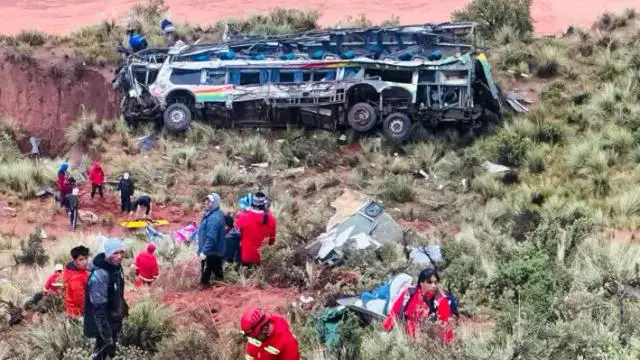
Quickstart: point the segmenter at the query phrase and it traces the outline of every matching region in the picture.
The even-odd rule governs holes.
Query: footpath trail
[[[24,237],[34,232],[36,227],[42,226],[48,237],[58,238],[70,234],[68,217],[63,209],[58,205],[53,205],[54,199],[50,196],[42,199],[30,199],[16,205],[14,209],[18,216],[11,216],[5,210],[0,217],[0,234],[10,234]],[[90,196],[91,187],[87,184],[81,184],[80,189],[79,209],[93,212],[99,219],[97,224],[87,224],[79,221],[76,232],[80,234],[95,234],[100,233],[121,236],[125,235],[127,230],[120,226],[119,222],[127,219],[127,214],[120,213],[120,205],[119,194],[112,189],[105,187],[104,198],[100,199],[98,193],[93,200]],[[152,219],[168,219],[171,224],[158,227],[158,231],[167,232],[174,231],[182,228],[185,222],[191,220],[199,222],[199,214],[186,212],[177,205],[171,204],[167,205],[153,204]],[[8,206],[6,199],[0,199],[0,207]]]
[[[359,14],[364,14],[375,23],[390,19],[392,15],[398,17],[402,23],[438,22],[448,20],[452,11],[463,8],[467,4],[468,0],[354,0],[347,2],[340,0],[268,0],[252,3],[249,7],[242,2],[226,0],[209,1],[203,0],[164,0],[170,9],[170,15],[174,20],[194,24],[208,24],[233,17],[238,18],[251,13],[265,12],[276,7],[320,10],[322,16],[320,20],[321,25],[332,25],[345,20],[348,14],[356,18]],[[34,0],[0,0],[0,14],[3,14],[3,20],[0,24],[0,34],[14,34],[25,28],[35,28],[52,34],[61,34],[76,30],[83,26],[96,24],[105,19],[123,19],[130,8],[141,1],[131,0],[113,0],[109,1],[89,0],[60,0],[56,1]],[[560,32],[570,25],[589,27],[597,16],[606,11],[617,12],[629,7],[640,7],[640,2],[636,0],[533,0],[532,15],[538,33],[545,34]]]

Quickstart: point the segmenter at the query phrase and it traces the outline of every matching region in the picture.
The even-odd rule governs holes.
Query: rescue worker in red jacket
[[[245,359],[250,360],[299,360],[300,356],[297,338],[293,334],[287,321],[283,316],[275,314],[268,314],[259,308],[249,308],[243,314],[240,321],[241,328],[248,340],[246,351]]]
[[[271,245],[275,242],[276,232],[276,220],[268,209],[267,199],[265,194],[261,192],[257,192],[252,196],[251,207],[249,210],[239,215],[236,221],[236,225],[240,232],[240,245],[241,261],[243,266],[252,266],[259,265],[261,260],[260,249],[262,245],[266,243]]]
[[[81,317],[83,314],[85,295],[85,288],[88,280],[89,274],[87,266],[89,259],[89,249],[81,245],[71,249],[70,253],[72,260],[66,264],[62,275],[64,286],[64,305],[67,316],[74,318]]]
[[[451,308],[446,295],[437,287],[440,279],[438,273],[433,269],[425,269],[420,272],[417,286],[403,290],[397,297],[391,308],[387,317],[383,323],[383,330],[388,331],[392,330],[396,323],[404,324],[404,329],[408,336],[414,338],[421,325],[430,320],[435,322],[440,336],[440,340],[447,344],[453,342],[453,331],[449,322],[452,316]]]
[[[105,175],[100,163],[96,161],[93,165],[89,173],[88,178],[91,184],[91,198],[93,199],[97,191],[102,199],[103,197],[103,187]]]
[[[136,271],[136,279],[135,284],[137,288],[143,285],[151,285],[154,280],[158,277],[159,273],[157,260],[154,254],[157,246],[153,243],[149,243],[144,251],[142,251],[136,256],[134,264]]]

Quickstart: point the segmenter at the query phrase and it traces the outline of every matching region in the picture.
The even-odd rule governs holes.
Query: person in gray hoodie
[[[117,340],[121,330],[124,319],[128,314],[128,306],[124,298],[124,277],[121,262],[125,255],[125,249],[122,240],[113,237],[105,242],[103,252],[96,255],[91,264],[89,278],[85,292],[84,315],[84,336],[96,339],[95,347],[91,360],[102,360],[106,358],[115,356]]]
[[[224,276],[222,265],[224,257],[226,244],[225,233],[225,224],[224,215],[220,209],[220,196],[216,193],[211,193],[206,197],[204,213],[198,231],[198,254],[201,261],[201,276],[200,285],[202,289],[209,288],[212,272],[216,280],[223,280]]]

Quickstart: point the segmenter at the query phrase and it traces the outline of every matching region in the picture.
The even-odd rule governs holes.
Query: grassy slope
[[[393,270],[417,271],[386,246],[381,251],[365,253],[344,265],[344,270],[358,269],[362,275],[356,284],[323,283],[324,273],[304,267],[296,251],[319,232],[330,214],[328,203],[338,192],[321,188],[338,180],[344,185],[383,199],[394,216],[407,221],[420,220],[436,226],[439,231],[430,236],[410,239],[419,243],[443,243],[447,263],[442,275],[460,298],[463,313],[476,319],[489,318],[495,325],[477,332],[464,325],[459,330],[459,341],[453,349],[442,349],[427,340],[411,346],[398,334],[386,336],[349,327],[340,351],[349,358],[422,358],[427,354],[437,358],[548,359],[602,358],[637,358],[640,353],[636,327],[640,309],[634,302],[627,302],[621,324],[618,305],[624,281],[634,277],[639,247],[635,244],[611,240],[604,231],[608,228],[637,225],[640,203],[637,186],[640,145],[639,119],[640,81],[640,28],[632,13],[601,17],[597,32],[579,32],[562,39],[529,39],[524,42],[509,28],[499,30],[490,57],[504,90],[512,85],[541,89],[537,103],[528,115],[512,116],[486,136],[472,139],[450,131],[425,142],[394,150],[372,138],[361,141],[362,153],[353,159],[344,156],[332,136],[322,132],[313,136],[296,131],[258,135],[247,132],[220,131],[197,125],[184,139],[164,138],[146,160],[137,153],[131,136],[118,125],[96,125],[86,118],[68,131],[70,144],[88,136],[94,139],[81,145],[96,153],[118,154],[105,161],[105,168],[119,171],[131,167],[144,188],[159,198],[197,208],[201,195],[215,189],[229,199],[243,191],[264,186],[270,191],[281,225],[276,246],[266,250],[264,271],[257,275],[257,281],[322,288],[325,295],[371,288]],[[294,327],[308,358],[322,358],[306,320],[309,315],[295,310]],[[499,177],[485,174],[479,165],[486,159],[518,168],[519,183],[504,184]],[[225,334],[218,342],[218,352],[232,358],[233,336]],[[306,164],[308,171],[298,179],[286,179],[287,169]],[[22,185],[2,180],[4,190],[27,193]],[[3,166],[14,168],[15,152],[3,151]],[[431,175],[428,180],[412,178],[411,170],[423,168]],[[269,161],[269,170],[246,168],[250,163]],[[154,160],[161,170],[153,174],[147,165]],[[540,205],[531,202],[533,196],[545,199]],[[344,158],[343,167],[336,167],[335,158]],[[470,179],[470,189],[463,186],[462,179]],[[26,343],[42,341],[29,336]],[[530,74],[528,79],[515,74]]]

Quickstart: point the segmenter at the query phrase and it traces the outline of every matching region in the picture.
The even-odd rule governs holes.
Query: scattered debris
[[[517,112],[521,113],[525,113],[529,112],[529,108],[522,104],[526,101],[525,100],[521,95],[513,91],[511,91],[506,94],[505,99],[510,106]]]
[[[503,165],[497,164],[494,163],[489,161],[485,161],[482,165],[488,172],[493,173],[497,173],[509,171],[512,169],[508,167]]]
[[[16,209],[13,208],[8,206],[4,206],[2,209],[2,215],[7,216],[13,217],[17,216],[17,212]]]
[[[285,173],[285,178],[290,178],[294,177],[299,174],[301,174],[305,172],[305,167],[296,167],[298,168],[294,168],[288,169]]]
[[[37,198],[38,197],[44,197],[50,195],[56,195],[56,191],[50,187],[46,187],[42,186],[37,189],[35,194]]]
[[[78,210],[78,215],[81,221],[85,223],[94,224],[98,223],[99,221],[99,217],[94,213],[90,211],[86,210]]]
[[[429,245],[427,246],[415,246],[409,247],[410,252],[409,255],[410,258],[414,264],[424,265],[443,262],[443,259],[440,245]]]
[[[39,148],[40,140],[35,137],[31,136],[29,139],[31,146],[30,156],[40,157],[40,154]]]
[[[252,167],[261,168],[267,168],[268,166],[268,162],[264,162],[262,163],[257,163],[249,165]]]
[[[346,218],[319,236],[310,244],[306,248],[309,255],[329,265],[333,265],[340,261],[344,255],[343,249],[347,246],[352,246],[358,251],[372,246],[376,248],[380,247],[383,241],[390,241],[398,243],[403,239],[403,232],[401,227],[395,222],[391,216],[384,212],[384,208],[382,204],[373,200],[368,200]],[[353,197],[353,194],[345,193],[346,197]],[[344,217],[344,212],[340,215]]]
[[[135,139],[138,143],[138,148],[141,150],[145,151],[149,151],[153,149],[155,145],[155,138],[153,134],[151,134]]]
[[[347,143],[347,136],[344,134],[342,134],[339,138],[338,136],[338,141],[337,139],[338,144],[342,145],[346,145]]]

